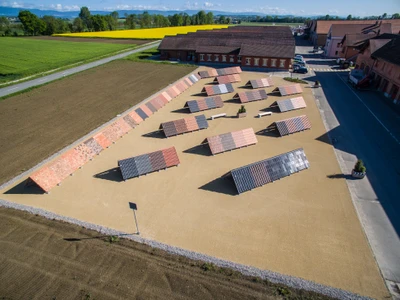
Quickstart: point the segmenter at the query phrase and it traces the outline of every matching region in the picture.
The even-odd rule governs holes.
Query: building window
[[[211,54],[207,54],[207,61],[211,61]]]
[[[246,65],[250,65],[251,63],[251,59],[250,58],[246,58]]]
[[[267,66],[267,59],[265,58],[263,58],[263,66]]]
[[[341,43],[337,43],[337,48],[340,48],[341,47]]]
[[[226,55],[222,55],[222,61],[225,62],[226,62],[227,55],[226,57]]]
[[[241,63],[241,56],[238,56],[237,61],[239,63]]]
[[[232,54],[230,57],[230,62],[234,62],[234,56]]]
[[[274,59],[271,59],[271,65],[272,67],[276,67],[276,61],[278,60]]]
[[[259,66],[259,58],[254,58],[254,64],[255,66]]]
[[[204,61],[204,54],[200,54],[200,61]]]
[[[214,60],[215,62],[219,62],[219,55],[214,55]]]
[[[284,68],[285,66],[285,61],[287,60],[281,59],[280,62],[279,68],[280,66],[280,68]]]
[[[335,55],[338,55],[338,51],[335,51]]]

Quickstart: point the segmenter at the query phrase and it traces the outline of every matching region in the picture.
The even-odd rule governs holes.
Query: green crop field
[[[83,42],[53,41],[32,39],[0,37],[0,83],[4,83],[31,75],[59,68],[76,63],[82,62],[129,48],[134,48],[135,44],[121,44],[103,43]]]

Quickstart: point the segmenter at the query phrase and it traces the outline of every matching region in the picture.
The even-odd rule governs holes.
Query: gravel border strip
[[[35,166],[24,172],[20,174],[8,181],[0,185],[0,190],[4,189],[32,173],[65,152],[73,148],[82,142],[91,137],[95,134],[111,124],[124,115],[129,113],[153,98],[158,95],[165,91],[169,88],[185,78],[195,73],[197,73],[200,68],[199,66],[198,68],[178,79],[164,88],[151,95],[135,105],[123,112],[117,115],[109,121],[101,125],[74,142],[55,153],[41,162]]]
[[[266,270],[262,270],[257,268],[216,258],[211,256],[183,249],[178,247],[172,246],[138,236],[119,231],[99,225],[97,225],[47,211],[43,209],[28,206],[0,199],[0,207],[10,208],[23,211],[44,217],[50,220],[55,220],[69,223],[80,226],[84,228],[98,232],[105,235],[114,235],[150,246],[167,252],[172,254],[186,257],[193,260],[211,263],[219,267],[228,268],[235,270],[246,276],[256,276],[276,284],[282,284],[292,288],[316,292],[333,298],[351,300],[368,300],[372,298],[362,296],[340,289],[327,286],[303,279]]]

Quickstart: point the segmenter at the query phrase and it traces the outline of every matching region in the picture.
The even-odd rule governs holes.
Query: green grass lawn
[[[18,38],[0,37],[0,83],[4,83],[31,75],[55,69],[76,63],[85,61],[126,49],[136,47],[132,44],[120,44],[81,42],[51,41]]]

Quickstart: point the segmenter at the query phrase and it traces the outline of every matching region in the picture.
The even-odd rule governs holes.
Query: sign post
[[[129,207],[133,210],[135,222],[137,230],[137,234],[140,235],[138,224],[136,215],[137,205],[135,203],[129,202]]]

